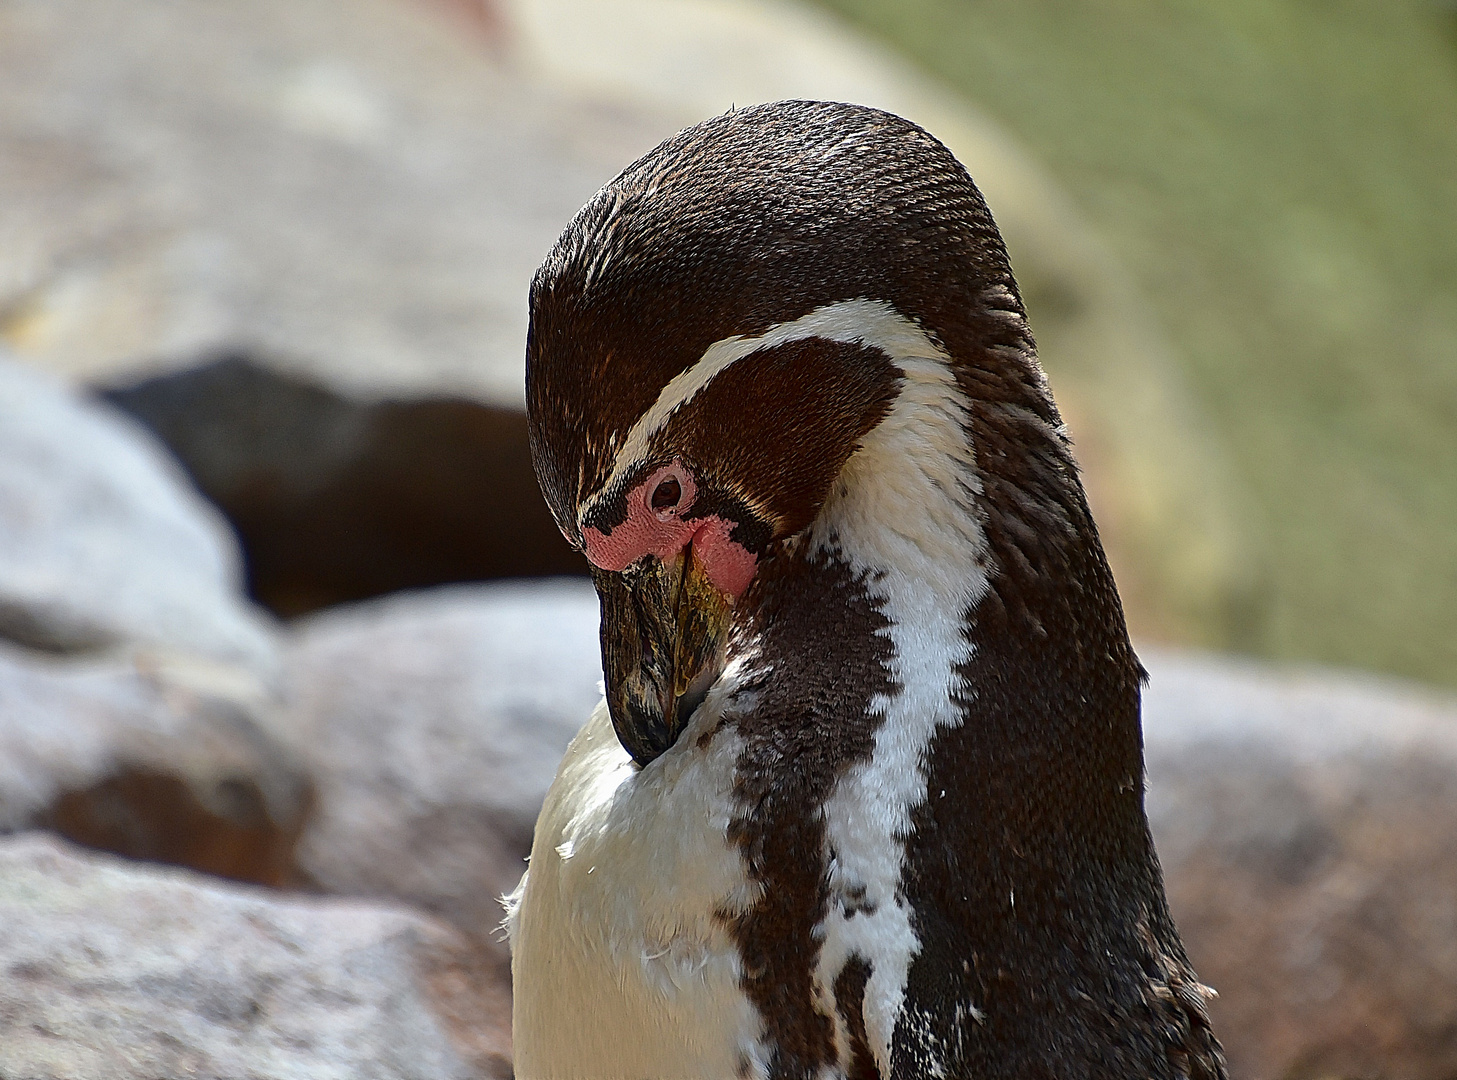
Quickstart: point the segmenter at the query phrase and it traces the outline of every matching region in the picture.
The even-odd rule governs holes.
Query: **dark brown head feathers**
[[[791,100],[740,110],[708,120],[666,141],[605,186],[568,227],[532,282],[526,382],[533,446],[547,499],[566,532],[574,531],[577,505],[606,479],[618,441],[672,378],[695,363],[715,340],[758,332],[836,301],[865,298],[887,301],[962,357],[1002,349],[1014,370],[995,387],[1053,426],[1057,417],[1032,356],[1032,343],[1005,250],[983,200],[965,170],[941,143],[902,118],[866,107]],[[865,403],[849,426],[855,429],[873,406]],[[882,386],[869,390],[869,403],[886,392]]]

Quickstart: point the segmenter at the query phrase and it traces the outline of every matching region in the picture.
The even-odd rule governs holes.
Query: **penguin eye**
[[[697,490],[693,474],[680,460],[674,459],[671,463],[650,474],[645,480],[635,497],[643,501],[639,504],[660,521],[666,523],[677,520],[694,502]]]
[[[679,481],[676,477],[670,476],[664,478],[653,491],[650,502],[652,509],[660,513],[676,508],[682,496],[682,489]]]

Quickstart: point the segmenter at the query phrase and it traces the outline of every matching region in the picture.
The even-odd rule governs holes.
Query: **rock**
[[[1152,680],[1145,701],[1151,815],[1175,911],[1197,970],[1220,991],[1214,1016],[1238,1077],[1389,1075],[1444,1080],[1457,1062],[1457,853],[1457,704],[1390,683],[1325,672],[1302,675],[1235,661],[1147,651]],[[306,622],[291,661],[297,726],[316,747],[312,758],[322,786],[320,817],[300,847],[300,863],[320,888],[408,899],[450,919],[479,940],[499,918],[492,897],[515,881],[539,799],[565,742],[594,702],[598,665],[595,604],[585,584],[454,587],[337,610]]]
[[[667,134],[732,105],[799,95],[861,101],[898,110],[943,137],[970,167],[1002,223],[1050,374],[1080,449],[1095,509],[1135,625],[1169,639],[1221,645],[1260,625],[1259,552],[1247,541],[1231,474],[1142,299],[1066,197],[1026,153],[978,113],[817,10],[785,3],[582,0],[259,0],[190,4],[167,0],[33,0],[0,9],[0,259],[0,338],[32,362],[115,387],[234,351],[342,394],[368,400],[455,397],[520,408],[527,281],[565,222],[604,181]],[[411,505],[383,503],[368,518],[409,518]],[[301,598],[315,588],[307,582],[279,590]]]
[[[1144,710],[1150,783],[1148,805],[1173,909],[1197,972],[1220,992],[1211,1009],[1235,1076],[1256,1080],[1296,1077],[1395,1077],[1442,1080],[1457,1074],[1457,766],[1457,703],[1386,680],[1153,652],[1144,657],[1152,675]]]
[[[80,397],[54,378],[23,367],[0,356],[0,637],[38,648],[62,652],[136,648],[178,652],[239,666],[266,680],[275,674],[278,661],[271,630],[262,615],[241,599],[239,557],[228,524],[196,492],[147,430],[109,407]]]
[[[503,915],[496,898],[515,886],[524,868],[536,815],[565,747],[601,697],[596,595],[586,581],[444,587],[334,610],[304,621],[288,661],[294,726],[310,746],[310,766],[319,786],[318,811],[299,844],[301,874],[327,892],[401,898],[447,919],[506,959],[494,933]]]
[[[0,1077],[126,1079],[182,1076],[272,1078],[464,1078],[509,1075],[509,1011],[500,989],[481,969],[476,951],[455,931],[406,910],[377,903],[292,898],[208,881],[180,871],[144,867],[77,851],[47,836],[29,834],[0,841]]]
[[[235,346],[329,386],[376,397],[448,394],[521,407],[527,282],[566,221],[602,183],[676,127],[651,109],[583,99],[525,79],[499,56],[509,43],[435,5],[388,0],[246,0],[201,4],[162,0],[59,0],[6,5],[0,19],[0,204],[8,208],[0,238],[0,337],[33,362],[98,382],[177,368]]]
[[[10,5],[0,12],[0,206],[0,338],[30,361],[116,390],[170,442],[202,488],[232,517],[245,543],[253,595],[286,616],[389,590],[455,580],[581,570],[547,515],[529,465],[522,402],[526,291],[532,272],[565,223],[604,181],[679,125],[650,108],[579,99],[524,78],[495,54],[490,23],[462,23],[444,11],[399,0],[271,0],[201,5],[145,0],[123,12],[102,0]],[[230,355],[251,360],[171,385],[159,376]],[[202,413],[166,413],[169,403],[234,390]]]
[[[187,866],[226,877],[282,885],[292,873],[294,847],[311,801],[311,784],[295,755],[267,728],[268,699],[250,698],[229,669],[144,658],[73,661],[0,646],[0,833],[45,826],[86,845],[137,858]]]
[[[584,573],[585,561],[564,542],[542,499],[531,466],[526,419],[523,411],[454,397],[366,403],[235,353],[186,371],[162,375],[107,394],[108,399],[149,425],[183,462],[202,491],[227,514],[239,532],[247,556],[250,593],[277,613],[292,617],[324,606],[442,582]]]
[[[1174,909],[1197,969],[1221,994],[1213,1009],[1236,1075],[1258,1080],[1297,1076],[1398,1076],[1444,1080],[1457,1062],[1457,852],[1457,705],[1385,682],[1323,672],[1301,675],[1234,661],[1148,651],[1152,679],[1145,705],[1151,815]],[[443,915],[479,938],[498,918],[491,898],[515,880],[539,798],[566,740],[596,699],[596,611],[588,587],[564,583],[538,592],[523,585],[444,589],[328,613],[305,624],[291,664],[301,731],[309,733],[323,790],[319,819],[301,846],[300,862],[321,888],[402,897]]]

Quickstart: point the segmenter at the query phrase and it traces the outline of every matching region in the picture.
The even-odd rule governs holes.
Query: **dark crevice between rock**
[[[542,500],[532,471],[524,412],[453,397],[365,404],[234,351],[189,369],[102,391],[104,397],[150,427],[175,452],[198,486],[232,521],[244,548],[250,593],[257,601],[285,617],[392,591],[450,582],[584,573],[586,564],[562,539]]]
[[[182,866],[234,880],[279,887],[300,886],[295,854],[297,845],[319,797],[313,778],[291,753],[279,747],[243,709],[218,699],[190,700],[197,741],[215,742],[214,750],[232,753],[232,766],[206,760],[206,753],[190,761],[188,751],[178,746],[161,761],[121,753],[107,772],[62,792],[34,822],[89,848],[116,853],[136,860]],[[190,695],[171,694],[174,706],[189,701]]]
[[[199,791],[179,777],[143,767],[121,771],[87,788],[63,792],[39,824],[89,848],[116,853],[136,860],[182,866],[234,880],[281,887],[293,884],[293,853],[314,794],[308,788],[295,812],[281,821],[267,811],[263,795],[250,777],[227,778],[213,791]]]

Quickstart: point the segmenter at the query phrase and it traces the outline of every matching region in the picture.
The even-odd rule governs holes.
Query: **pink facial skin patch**
[[[736,523],[714,515],[694,523],[701,525],[692,540],[694,556],[700,561],[714,586],[738,600],[748,587],[754,576],[757,566],[757,556],[730,538]]]
[[[730,538],[735,523],[716,515],[684,521],[679,515],[691,507],[697,491],[691,473],[677,460],[655,471],[629,493],[627,519],[608,534],[589,526],[583,529],[583,542],[588,558],[601,569],[619,573],[648,553],[666,562],[692,543],[693,553],[716,588],[737,600],[745,592],[755,573],[758,557]],[[676,482],[677,499],[667,505],[664,498],[673,494]],[[655,492],[659,497],[659,508],[653,506]]]

